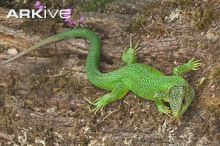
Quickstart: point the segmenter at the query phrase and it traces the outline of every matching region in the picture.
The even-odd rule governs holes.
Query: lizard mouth
[[[186,101],[183,99],[181,108],[178,115],[178,118],[181,118],[183,115],[185,111],[184,108],[185,110]]]
[[[178,119],[182,118],[183,114],[185,113],[188,108],[190,104],[188,103],[186,99],[183,99],[182,102],[181,107],[179,111],[172,111],[172,114],[174,118]],[[171,106],[170,107],[171,109]]]

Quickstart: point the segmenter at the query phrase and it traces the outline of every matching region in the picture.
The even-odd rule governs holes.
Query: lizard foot
[[[107,105],[105,101],[104,102],[103,98],[96,99],[95,101],[91,101],[85,97],[84,97],[87,102],[93,106],[95,107],[92,109],[89,107],[89,109],[92,113],[93,111],[95,115],[98,111],[100,111]]]
[[[172,113],[169,107],[165,106],[166,105],[156,104],[158,109],[160,113],[163,113],[169,116],[171,116],[171,112]]]
[[[103,98],[100,98],[91,103],[94,107],[95,105],[95,108],[89,110],[92,112],[94,112],[95,115],[98,111],[100,111],[107,105],[105,101],[104,102]]]
[[[140,43],[140,39],[135,46],[133,46],[132,37],[130,39],[130,46],[126,49],[125,50],[122,55],[122,58],[123,62],[127,63],[125,64],[129,64],[136,63],[137,61],[137,56],[136,56],[138,52],[140,49],[139,45]]]
[[[201,60],[194,60],[194,58],[190,60],[187,64],[187,67],[188,65],[190,69],[193,70],[198,70],[202,63]]]
[[[104,95],[93,102],[89,101],[88,99],[84,97],[88,102],[93,106],[95,107],[91,110],[89,110],[95,113],[95,114],[109,104],[117,101],[123,98],[123,97],[130,91],[125,88],[124,84],[120,83],[119,83],[114,87],[116,88],[111,91],[113,92]]]

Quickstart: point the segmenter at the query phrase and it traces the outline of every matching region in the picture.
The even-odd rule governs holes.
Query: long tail
[[[54,42],[70,38],[84,38],[90,41],[90,47],[87,59],[86,60],[86,64],[85,66],[87,75],[89,80],[94,80],[95,78],[93,77],[98,76],[102,73],[99,70],[100,51],[100,40],[97,34],[88,29],[84,28],[77,28],[75,29],[69,30],[65,32],[60,33],[47,38],[44,40],[25,50],[19,54],[10,59],[0,63],[2,65],[10,62],[34,50],[35,50],[44,45]]]

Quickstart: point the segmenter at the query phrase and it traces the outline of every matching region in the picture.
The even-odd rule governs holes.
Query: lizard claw
[[[163,113],[169,116],[171,116],[172,112],[169,107],[165,106],[165,109]]]
[[[86,101],[90,104],[95,105],[95,103],[91,101],[87,98],[84,96],[83,96]]]
[[[157,107],[160,113],[163,113],[169,116],[171,116],[172,112],[169,107],[168,107],[164,105],[157,105]]]
[[[96,106],[95,108],[91,109],[90,108],[90,112],[94,112],[95,115],[98,111],[102,111],[103,107],[101,106]]]
[[[202,63],[202,60],[194,60],[194,58],[190,60],[187,64],[191,70],[198,70]]]
[[[92,110],[89,106],[89,111],[92,112],[94,112],[95,115],[97,112],[102,110],[105,106],[106,105],[102,102],[101,98],[99,99],[97,99],[94,101],[93,102],[89,100],[89,99],[84,96],[83,96],[87,102],[93,106],[95,106]]]
[[[129,44],[130,47],[128,48],[132,49],[133,52],[136,56],[136,54],[140,49],[139,45],[141,41],[141,38],[134,46],[133,43],[133,37],[134,36],[130,35],[130,46]]]

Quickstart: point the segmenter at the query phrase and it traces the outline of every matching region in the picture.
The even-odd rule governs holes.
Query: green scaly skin
[[[4,64],[12,61],[26,54],[31,51],[36,49],[46,44],[70,38],[83,38],[89,40],[90,44],[90,47],[88,55],[85,66],[88,79],[93,85],[99,88],[104,89],[111,92],[103,96],[92,103],[95,107],[92,111],[96,112],[100,110],[107,105],[114,102],[119,100],[126,96],[130,91],[136,95],[145,99],[149,100],[154,101],[159,111],[167,115],[171,115],[177,119],[181,118],[183,114],[194,99],[194,90],[187,82],[183,77],[183,75],[192,70],[197,70],[201,64],[200,61],[194,61],[194,59],[190,60],[189,62],[178,67],[174,68],[172,76],[167,76],[160,72],[154,68],[144,64],[136,63],[137,59],[136,55],[138,44],[134,47],[132,45],[122,54],[122,59],[127,65],[114,71],[107,73],[103,73],[99,70],[100,52],[100,40],[96,33],[84,28],[77,28],[61,33],[57,34],[46,39],[38,43],[32,47],[22,52],[16,56],[0,64]],[[169,103],[170,107],[169,107],[164,104],[165,102]]]

